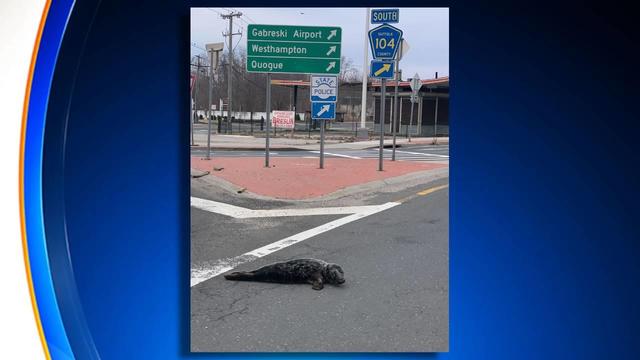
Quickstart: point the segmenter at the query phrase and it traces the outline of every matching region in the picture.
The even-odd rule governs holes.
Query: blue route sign
[[[335,119],[336,103],[334,102],[312,102],[311,113],[312,118],[322,120],[331,120]]]
[[[403,32],[399,29],[387,24],[384,24],[369,31],[369,37],[373,59],[394,59],[399,48]]]
[[[394,60],[372,60],[370,68],[370,76],[374,78],[378,78],[393,79],[395,74],[394,73]]]
[[[399,23],[399,9],[371,9],[371,23],[375,24],[384,23]]]

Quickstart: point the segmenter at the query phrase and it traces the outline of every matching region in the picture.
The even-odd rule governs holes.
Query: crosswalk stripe
[[[328,152],[325,151],[324,154],[338,157],[342,157],[354,159],[361,159],[361,157],[354,156],[341,154]],[[311,151],[309,152],[316,153],[320,154],[320,151]]]

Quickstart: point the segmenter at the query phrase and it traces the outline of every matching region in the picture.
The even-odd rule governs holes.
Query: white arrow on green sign
[[[267,25],[249,24],[247,34],[247,59],[246,66],[248,72],[297,73],[332,74],[338,74],[340,70],[341,38],[341,28],[337,27]]]

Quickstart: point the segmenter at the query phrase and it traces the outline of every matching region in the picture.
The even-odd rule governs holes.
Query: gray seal
[[[322,290],[325,283],[337,285],[342,284],[345,282],[343,269],[338,265],[315,259],[297,259],[284,262],[276,263],[262,267],[256,270],[245,272],[234,272],[223,276],[228,280],[286,283],[311,283],[314,290]]]

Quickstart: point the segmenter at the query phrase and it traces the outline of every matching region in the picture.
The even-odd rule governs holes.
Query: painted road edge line
[[[441,185],[426,189],[419,192],[415,194],[407,196],[403,198],[397,200],[394,202],[403,203],[404,203],[417,197],[418,196],[424,196],[432,193],[442,189],[450,187],[449,186],[449,184],[444,184],[446,185]]]
[[[371,207],[365,211],[360,212],[329,222],[319,226],[288,237],[275,242],[238,256],[219,260],[209,263],[205,265],[197,266],[191,269],[191,287],[231,270],[240,265],[255,260],[300,242],[338,227],[399,205],[401,204],[397,202],[389,202],[381,205]]]
[[[439,190],[450,187],[449,186],[449,184],[445,184],[445,185],[436,186],[419,192],[418,191],[417,195],[424,196]]]

